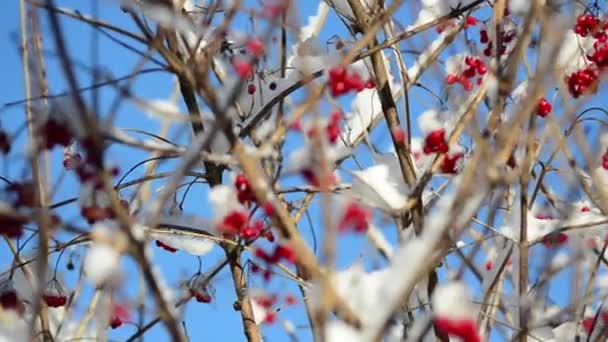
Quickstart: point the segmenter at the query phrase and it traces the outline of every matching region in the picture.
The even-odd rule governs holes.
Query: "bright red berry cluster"
[[[330,113],[325,129],[326,136],[330,144],[335,144],[340,136],[341,132],[341,128],[340,124],[343,113],[339,110],[335,110]],[[308,130],[307,135],[311,139],[315,137],[318,131],[316,127],[312,127],[312,128]]]
[[[369,225],[371,218],[371,212],[366,208],[360,204],[356,202],[349,202],[346,206],[343,216],[338,225],[338,230],[342,232],[352,230],[360,233],[366,231]]]
[[[42,298],[49,307],[56,308],[64,306],[67,302],[67,298],[65,295],[59,294],[43,294]]]
[[[243,239],[249,241],[262,237],[266,238],[270,242],[274,242],[274,236],[269,228],[265,230],[263,221],[259,220],[255,220],[251,221],[248,214],[242,211],[234,210],[224,217],[219,227],[224,234],[231,235],[238,235]]]
[[[600,38],[604,34],[604,30],[606,27],[606,23],[602,23],[600,19],[590,14],[584,14],[578,16],[577,20],[574,27],[574,32],[582,37],[586,37],[590,34],[595,38]]]
[[[604,21],[591,14],[585,14],[579,16],[574,27],[574,32],[582,37],[591,36],[595,41],[593,45],[594,49],[593,53],[587,57],[591,64],[585,68],[574,72],[566,77],[566,81],[570,93],[575,99],[588,93],[594,92],[598,84],[599,73],[608,66],[608,35],[606,31],[608,28],[608,21]]]
[[[598,78],[598,73],[595,67],[590,66],[584,69],[580,70],[573,73],[566,78],[566,80],[570,94],[575,98],[577,98],[586,93],[592,91],[595,86],[597,86]]]
[[[292,247],[287,245],[277,245],[273,252],[267,252],[263,249],[259,248],[254,249],[254,255],[258,258],[262,260],[267,266],[263,274],[264,280],[269,281],[272,275],[270,268],[283,260],[294,265],[297,261],[297,257]],[[251,268],[253,273],[259,271],[259,266],[256,265],[256,269]]]
[[[235,179],[234,185],[237,191],[237,196],[239,203],[240,203],[248,207],[252,203],[256,203],[256,198],[254,193],[248,181],[248,180],[244,174],[238,174]]]
[[[359,92],[367,89],[371,89],[375,88],[375,83],[371,80],[364,81],[359,74],[350,70],[343,66],[338,66],[329,70],[328,86],[329,86],[331,97],[338,97],[346,94],[353,90]]]
[[[430,132],[425,138],[423,149],[424,154],[439,153],[447,153],[449,149],[447,142],[445,137],[446,133],[445,129],[441,128],[442,129],[437,129]]]
[[[591,62],[595,63],[596,66],[600,68],[606,68],[608,65],[608,44],[606,44],[606,38],[604,33],[603,41],[597,40],[594,44],[594,51],[592,55],[588,55],[587,57]]]
[[[266,202],[261,204],[258,202],[254,192],[248,180],[244,174],[238,174],[235,179],[234,185],[237,191],[237,198],[240,203],[248,207],[253,203],[257,203],[264,211],[267,216],[272,216],[274,213],[274,205],[270,202]]]
[[[457,74],[447,74],[445,81],[448,85],[452,85],[456,83],[460,83],[465,90],[469,91],[473,89],[473,84],[471,80],[472,79],[477,76],[479,76],[476,82],[479,84],[481,83],[482,79],[481,77],[487,73],[487,67],[485,63],[482,59],[472,56],[465,56],[465,63],[467,67],[461,73]]]
[[[456,153],[452,154],[445,154],[443,158],[442,162],[440,166],[442,173],[447,174],[456,174],[458,169],[458,162],[464,157],[464,153]]]

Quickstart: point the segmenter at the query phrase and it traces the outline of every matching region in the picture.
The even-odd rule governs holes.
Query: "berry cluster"
[[[274,213],[274,205],[270,202],[266,202],[261,204],[258,202],[254,192],[249,183],[248,180],[244,174],[238,174],[235,179],[234,185],[237,191],[237,198],[239,202],[247,207],[250,207],[252,203],[257,203],[264,211],[267,216],[272,216]]]
[[[285,245],[277,245],[273,252],[267,252],[263,249],[259,248],[254,249],[254,255],[265,263],[267,267],[264,271],[263,278],[267,281],[269,281],[272,275],[270,268],[275,265],[284,260],[289,263],[294,264],[297,262],[297,258],[295,252],[291,246]],[[254,273],[259,271],[259,267],[256,265],[252,270]]]
[[[473,89],[473,84],[470,80],[478,75],[477,84],[481,84],[482,80],[482,76],[487,73],[487,67],[484,61],[479,58],[472,56],[466,56],[464,60],[466,67],[461,73],[457,74],[447,74],[445,81],[448,85],[452,85],[456,83],[460,83],[465,90],[469,91]]]
[[[23,234],[24,229],[24,225],[28,222],[26,218],[10,215],[6,215],[2,214],[0,217],[0,233],[8,238],[20,238]]]
[[[566,77],[566,82],[570,93],[575,99],[586,94],[595,92],[598,85],[599,73],[608,66],[608,35],[606,31],[608,28],[608,21],[604,21],[591,14],[585,14],[579,16],[574,27],[574,32],[581,37],[586,37],[590,36],[595,40],[593,45],[594,49],[593,54],[586,56],[591,64],[585,68],[574,72]]]
[[[105,173],[97,167],[89,160],[86,159],[76,167],[75,172],[82,184],[87,183],[92,185],[92,190],[91,194],[87,194],[86,202],[81,205],[81,215],[86,219],[89,224],[108,219],[112,219],[117,216],[109,204],[109,196],[105,191],[103,174]],[[119,170],[116,166],[108,169],[110,176],[114,177],[119,174]],[[120,200],[121,205],[128,213],[129,207],[129,203],[125,200]]]
[[[542,243],[545,247],[550,248],[555,248],[560,246],[568,242],[568,235],[564,233],[560,232],[558,233],[552,233],[547,235],[542,239]]]
[[[458,169],[458,162],[462,159],[464,158],[464,154],[460,152],[459,153],[449,154],[445,154],[443,158],[442,162],[440,166],[441,172],[445,174],[456,174]]]
[[[276,294],[260,294],[253,298],[258,305],[265,310],[265,315],[263,321],[267,324],[273,324],[276,320],[276,316],[277,310],[272,308],[278,303],[279,299]],[[284,302],[286,306],[294,305],[298,302],[294,295],[289,294],[284,297]]]
[[[328,142],[333,145],[337,143],[342,131],[340,123],[343,115],[342,111],[336,110],[331,112],[328,119],[324,130],[325,136]],[[312,165],[299,171],[301,175],[310,185],[317,187],[322,183],[317,170],[313,169]],[[312,139],[317,136],[319,131],[323,132],[323,131],[314,126],[307,131],[307,136]],[[334,174],[327,174],[325,180],[326,184],[334,184],[336,181]],[[302,131],[302,126],[300,122],[297,121],[291,124],[291,128],[298,131]]]
[[[14,289],[4,289],[0,295],[0,305],[3,309],[8,310],[13,310],[21,315],[25,311],[25,307],[22,300],[19,297],[17,293]]]
[[[338,230],[341,232],[352,230],[356,232],[365,232],[368,228],[371,217],[371,212],[364,207],[360,204],[356,202],[349,202],[346,206],[343,216],[338,225]]]
[[[604,31],[608,25],[606,23],[602,23],[600,19],[590,14],[584,14],[578,16],[577,20],[574,27],[574,32],[582,37],[586,37],[590,34],[597,39],[604,37],[605,40],[605,35]]]
[[[274,236],[270,229],[265,230],[263,221],[259,220],[250,221],[249,216],[246,212],[235,210],[224,217],[218,228],[226,235],[238,235],[243,239],[249,241],[262,237],[266,238],[270,242],[274,242]]]
[[[56,294],[52,293],[54,294],[43,294],[42,298],[49,307],[56,308],[64,306],[67,302],[67,297],[64,295],[60,294]]]
[[[340,121],[342,117],[342,111],[334,111],[330,114],[328,123],[326,129],[327,137],[330,143],[335,144],[340,136],[341,130],[340,125]]]
[[[343,66],[335,67],[329,70],[329,76],[328,81],[331,97],[338,97],[346,94],[353,90],[359,92],[367,89],[371,89],[375,88],[375,84],[372,79],[364,81],[358,73],[349,70]]]
[[[425,138],[423,149],[424,154],[439,153],[447,153],[449,149],[446,139],[445,135],[446,133],[445,129],[441,128],[442,129],[437,129],[430,132]]]
[[[599,76],[597,71],[592,65],[584,69],[580,70],[573,73],[566,78],[568,89],[571,95],[575,98],[577,98],[586,93],[591,92],[597,87],[598,77]]]
[[[74,138],[72,131],[68,125],[68,123],[49,115],[45,121],[40,125],[38,127],[38,136],[42,138],[44,143],[43,147],[49,150],[58,145],[66,147],[71,143]]]
[[[205,289],[197,288],[189,288],[189,292],[192,297],[198,302],[207,304],[211,302],[212,300],[211,294]]]
[[[505,31],[500,31],[501,36],[500,40],[501,44],[499,48],[499,54],[502,56],[506,54],[507,50],[507,45],[513,41],[516,36],[516,30],[509,30]],[[483,52],[484,56],[489,57],[493,56],[494,52],[494,47],[493,43],[489,38],[487,30],[483,29],[480,32],[480,41],[482,44],[486,44]]]

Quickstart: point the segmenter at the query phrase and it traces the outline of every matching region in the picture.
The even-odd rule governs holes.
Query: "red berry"
[[[285,296],[285,301],[287,305],[296,305],[298,301],[296,297],[294,295],[290,294],[289,294]]]
[[[264,45],[262,41],[258,39],[250,39],[247,43],[247,47],[251,53],[251,54],[255,56],[259,56],[263,55],[264,51]]]
[[[350,202],[347,206],[340,222],[338,225],[338,229],[341,231],[345,231],[350,228],[357,232],[363,232],[367,230],[369,223],[371,219],[371,213],[361,205],[355,202]]]
[[[267,312],[264,319],[264,322],[268,324],[273,324],[276,320],[276,313],[274,312]]]
[[[339,80],[337,79],[342,79],[345,77],[346,73],[346,67],[342,66],[338,66],[340,67],[336,67],[329,70],[329,78],[332,79]]]
[[[549,102],[544,98],[543,98],[539,101],[537,111],[537,115],[541,117],[545,117],[551,112],[552,108],[552,106],[550,102]]]
[[[247,90],[247,91],[249,95],[253,95],[256,91],[256,88],[254,84],[249,84]]]
[[[264,212],[267,216],[272,216],[274,213],[274,206],[272,202],[267,202],[263,204],[263,208]]]
[[[465,23],[464,28],[468,28],[470,26],[476,26],[478,23],[477,19],[473,16],[468,16]]]
[[[453,155],[448,155],[446,154],[443,159],[441,166],[441,171],[446,174],[456,174],[457,172],[457,163],[464,157],[464,153],[457,153]]]
[[[480,33],[480,42],[484,44],[488,43],[489,42],[489,38],[488,34],[486,30],[481,30]]]
[[[272,243],[273,242],[275,241],[275,238],[271,230],[269,229],[264,233],[264,237],[268,240],[267,241]]]
[[[295,252],[291,247],[284,245],[280,245],[275,248],[274,256],[279,259],[283,259],[293,264],[297,263],[296,262],[296,256]]]
[[[393,127],[391,131],[392,137],[395,143],[400,144],[404,144],[406,135],[403,129],[402,128],[397,126],[398,127]]]
[[[493,267],[493,262],[491,261],[487,261],[485,265],[485,269],[488,271],[490,271]]]
[[[113,316],[115,317],[112,317],[109,324],[112,329],[115,329],[121,326],[123,322],[122,321],[119,317]]]
[[[458,78],[454,75],[452,74],[448,74],[445,80],[448,85],[451,85],[457,82]]]
[[[233,64],[237,75],[243,79],[249,79],[253,77],[253,67],[250,62],[243,60],[235,60]]]
[[[425,144],[422,151],[426,154],[435,153],[447,153],[449,148],[445,139],[445,129],[438,129],[431,132],[426,136],[425,140]]]
[[[469,319],[455,319],[441,318],[439,317],[435,319],[435,326],[437,330],[444,333],[444,334],[458,337],[464,341],[469,342],[481,342],[481,338],[478,333],[475,320]]]
[[[462,81],[462,85],[465,90],[467,91],[471,91],[473,87],[472,82],[468,79],[466,79]]]

